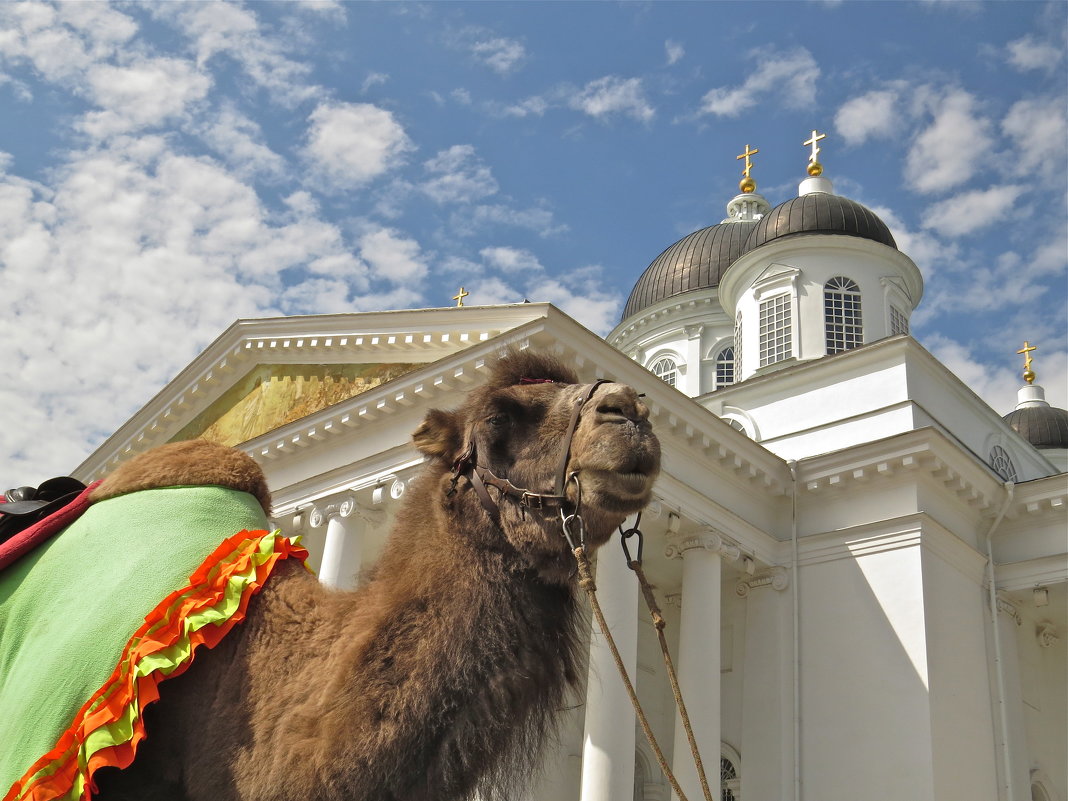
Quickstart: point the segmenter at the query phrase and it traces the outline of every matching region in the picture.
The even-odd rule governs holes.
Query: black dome
[[[718,286],[725,271],[742,252],[748,237],[758,223],[754,221],[740,220],[710,226],[688,235],[669,247],[653,261],[636,282],[623,312],[622,319],[626,319],[661,300],[690,291]]]
[[[773,209],[760,220],[750,234],[742,252],[746,253],[779,238],[802,234],[837,234],[869,239],[896,249],[896,244],[887,226],[870,210],[858,203],[841,196],[824,192],[811,192],[781,204]]]
[[[1036,405],[1017,409],[1002,418],[1018,433],[1036,448],[1068,448],[1068,411],[1047,405]]]

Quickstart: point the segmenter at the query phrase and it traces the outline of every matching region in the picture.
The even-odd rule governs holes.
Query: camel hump
[[[266,479],[259,465],[248,455],[242,451],[200,439],[166,444],[137,455],[117,468],[91,493],[90,500],[95,502],[141,490],[165,487],[215,485],[246,492],[256,497],[266,514],[270,516],[271,500]]]

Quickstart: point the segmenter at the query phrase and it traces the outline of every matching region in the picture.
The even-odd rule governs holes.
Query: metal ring
[[[578,528],[578,542],[579,546],[585,547],[585,534],[584,523],[581,517],[578,513],[566,515],[561,511],[562,528],[564,536],[569,545],[572,550],[576,549],[575,539],[571,530],[571,526],[577,524]]]
[[[624,531],[620,525],[621,538],[620,542],[629,564],[633,561],[641,565],[643,556],[644,535],[636,526]],[[637,559],[632,559],[630,551],[627,544],[627,539],[636,535],[638,539],[637,555]]]

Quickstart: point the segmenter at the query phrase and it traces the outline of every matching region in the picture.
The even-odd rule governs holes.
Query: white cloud
[[[940,97],[931,97],[929,101],[933,106],[933,119],[930,125],[916,136],[906,158],[906,180],[913,189],[923,194],[945,191],[968,181],[983,164],[989,164],[993,156],[993,143],[989,134],[990,122],[976,113],[976,101],[972,95],[962,90],[951,90]]]
[[[534,231],[544,238],[566,232],[570,226],[556,222],[553,214],[549,209],[538,207],[519,209],[499,204],[495,205],[479,205],[473,209],[469,221],[477,225],[496,224],[505,224]]]
[[[211,79],[198,71],[194,65],[184,60],[168,58],[157,58],[137,61],[125,66],[98,64],[88,70],[87,79],[91,99],[104,110],[87,114],[80,126],[92,136],[99,138],[151,126],[156,126],[187,114],[190,105],[205,98],[211,86]]]
[[[470,203],[497,193],[498,185],[489,168],[479,159],[472,145],[455,145],[443,151],[424,163],[424,167],[432,177],[420,185],[420,189],[437,203]]]
[[[548,108],[549,104],[547,100],[540,96],[531,96],[517,103],[511,105],[504,108],[502,113],[507,116],[524,117],[532,115],[537,116],[542,116]]]
[[[19,393],[0,388],[4,412],[21,425],[0,427],[0,448],[13,481],[29,483],[72,470],[87,452],[151,396],[236,318],[335,309],[346,299],[355,305],[371,302],[374,290],[394,291],[390,281],[376,281],[351,254],[338,228],[315,217],[316,206],[305,197],[292,197],[289,221],[279,221],[265,209],[254,191],[216,162],[168,151],[162,137],[115,142],[113,147],[72,154],[54,170],[48,186],[0,172],[0,267],[9,312],[0,316],[0,341],[5,342],[5,368],[18,379]],[[307,271],[284,280],[283,271]]]
[[[543,272],[544,269],[534,254],[526,250],[509,247],[498,246],[485,248],[480,251],[480,255],[490,267],[508,273],[520,273]]]
[[[989,406],[1003,415],[1012,410],[1017,402],[1016,393],[1022,382],[1020,378],[1010,369],[977,359],[966,346],[942,335],[937,334],[925,338],[923,344],[939,361],[959,378],[974,392],[982,398]]]
[[[668,65],[673,65],[679,62],[685,56],[685,50],[682,44],[669,39],[664,42],[666,56]]]
[[[755,51],[751,56],[757,57],[758,65],[740,86],[713,88],[702,98],[700,112],[719,116],[734,117],[770,98],[790,108],[801,108],[815,102],[816,82],[820,74],[820,69],[810,52],[801,46],[790,51],[779,54],[764,55],[762,51]]]
[[[1063,56],[1063,49],[1049,42],[1044,42],[1031,35],[1027,35],[1008,44],[1006,48],[1006,59],[1009,64],[1020,71],[1027,71],[1040,70],[1052,73],[1058,66]]]
[[[841,106],[835,116],[835,128],[848,145],[858,145],[870,138],[885,138],[894,134],[893,125],[897,117],[896,108],[898,100],[897,93],[891,90],[875,90],[849,100]]]
[[[387,83],[389,79],[388,74],[377,72],[370,72],[361,85],[361,93],[366,93],[373,87]]]
[[[257,123],[241,113],[233,106],[227,105],[208,123],[201,130],[201,136],[210,147],[242,176],[281,177],[287,170],[285,160],[264,143],[261,129]]]
[[[1018,101],[1010,109],[1001,123],[1002,131],[1015,141],[1016,146],[1013,150],[1013,172],[1034,170],[1045,164],[1063,163],[1068,142],[1068,105],[1064,96],[1046,98],[1031,98]]]
[[[14,63],[27,62],[49,82],[80,80],[84,71],[97,61],[114,56],[138,28],[131,18],[101,3],[67,3],[56,6],[35,2],[0,3],[0,54]]]
[[[156,3],[149,6],[152,13],[173,23],[194,41],[198,65],[204,66],[217,56],[228,56],[236,62],[255,85],[264,88],[275,101],[291,107],[322,95],[322,89],[308,81],[311,71],[310,65],[290,59],[285,53],[290,44],[286,37],[265,35],[255,14],[249,8],[226,2],[198,2],[194,3]]]
[[[492,37],[472,42],[469,47],[470,52],[480,61],[502,75],[509,73],[521,63],[526,56],[525,48],[519,41],[504,37]]]
[[[646,100],[640,77],[626,79],[610,75],[590,82],[570,98],[568,106],[594,117],[601,118],[614,114],[622,114],[646,122],[655,117],[655,111]]]
[[[542,280],[530,284],[527,289],[527,295],[532,302],[546,301],[552,303],[592,331],[603,335],[609,331],[618,321],[621,304],[620,298],[591,286],[580,289],[566,286],[559,280],[545,276]]]
[[[416,240],[405,237],[397,230],[383,227],[373,227],[359,238],[360,256],[370,267],[372,276],[396,284],[409,284],[423,279],[427,273],[427,265]]]
[[[337,187],[352,188],[362,186],[402,163],[405,153],[414,147],[403,129],[390,112],[370,104],[341,103],[332,105],[321,104],[311,113],[305,155],[321,174]]]
[[[1023,192],[1023,187],[1007,185],[991,187],[985,190],[974,190],[941,200],[929,206],[925,213],[923,226],[950,237],[958,237],[970,234],[1010,215],[1015,211],[1013,205]]]

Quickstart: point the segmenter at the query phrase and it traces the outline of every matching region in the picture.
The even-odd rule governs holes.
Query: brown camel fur
[[[103,801],[460,801],[479,791],[484,799],[510,799],[529,781],[579,670],[575,565],[561,532],[558,507],[531,511],[503,497],[498,522],[482,507],[468,478],[455,479],[451,469],[473,437],[481,464],[520,487],[551,493],[571,413],[584,391],[571,371],[546,357],[515,351],[499,360],[487,385],[474,389],[457,412],[432,410],[414,435],[415,444],[428,458],[424,472],[408,492],[381,559],[365,583],[353,593],[327,589],[297,564],[284,563],[250,605],[247,620],[214,650],[200,652],[188,672],[161,685],[161,700],[146,711],[147,736],[131,768],[97,773]],[[585,406],[573,439],[568,470],[578,474],[589,548],[605,543],[624,517],[647,504],[659,466],[659,446],[649,426],[647,409],[631,387],[607,382]],[[178,444],[180,483],[217,483],[217,445]],[[119,470],[96,491],[102,498],[144,486],[143,476],[169,458],[165,449]],[[264,500],[262,486],[231,464],[223,469]],[[520,378],[551,379],[555,383],[520,383]],[[569,483],[568,495],[575,500],[576,482]]]

